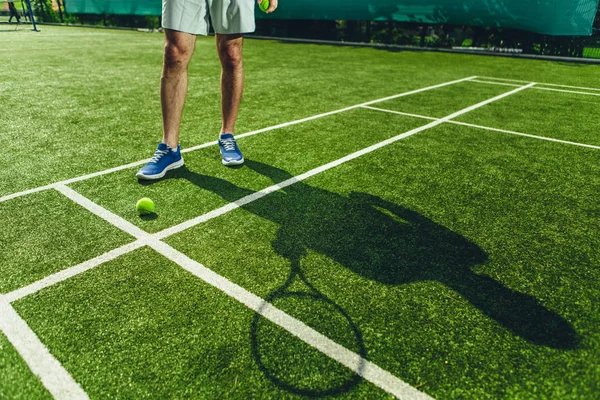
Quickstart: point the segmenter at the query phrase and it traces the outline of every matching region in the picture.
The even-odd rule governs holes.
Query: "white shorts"
[[[255,28],[255,19],[254,10],[256,0],[162,0],[162,24],[163,28],[199,35],[209,35],[209,15],[215,32],[219,34],[236,34],[254,32]]]

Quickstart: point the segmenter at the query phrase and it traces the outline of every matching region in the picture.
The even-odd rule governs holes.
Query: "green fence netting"
[[[105,14],[128,15],[153,16],[157,16],[161,15],[162,7],[162,0],[65,0],[65,8],[68,13],[79,14]]]
[[[593,22],[598,8],[598,0],[280,0],[279,9],[270,16],[257,12],[258,18],[297,19],[396,21],[401,22],[416,22],[436,24],[443,23],[523,29],[541,34],[579,36],[591,35]],[[67,12],[86,14],[161,15],[162,0],[67,0],[66,5]]]

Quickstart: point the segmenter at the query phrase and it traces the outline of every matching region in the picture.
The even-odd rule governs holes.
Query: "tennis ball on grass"
[[[264,12],[268,9],[270,4],[269,0],[261,0],[263,1],[259,4],[259,8]]]
[[[148,198],[141,198],[136,204],[136,208],[137,212],[141,215],[145,215],[150,214],[154,212],[155,206],[152,200]]]

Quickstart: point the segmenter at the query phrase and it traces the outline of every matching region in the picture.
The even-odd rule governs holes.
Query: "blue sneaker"
[[[175,150],[164,143],[160,143],[154,155],[146,165],[137,172],[136,177],[147,180],[155,180],[164,177],[167,171],[178,168],[185,164],[180,152],[180,148],[179,144]]]
[[[233,135],[231,134],[221,134],[218,142],[219,144],[222,160],[223,165],[230,166],[239,165],[243,164],[244,160],[243,156],[240,150],[237,145]]]

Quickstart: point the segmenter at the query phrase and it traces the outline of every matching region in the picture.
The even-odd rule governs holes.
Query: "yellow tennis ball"
[[[270,4],[269,0],[261,0],[263,1],[259,4],[259,8],[264,12],[269,8]]]
[[[150,198],[141,198],[136,204],[136,208],[137,212],[141,215],[145,215],[150,214],[154,212],[155,206],[153,202]]]

